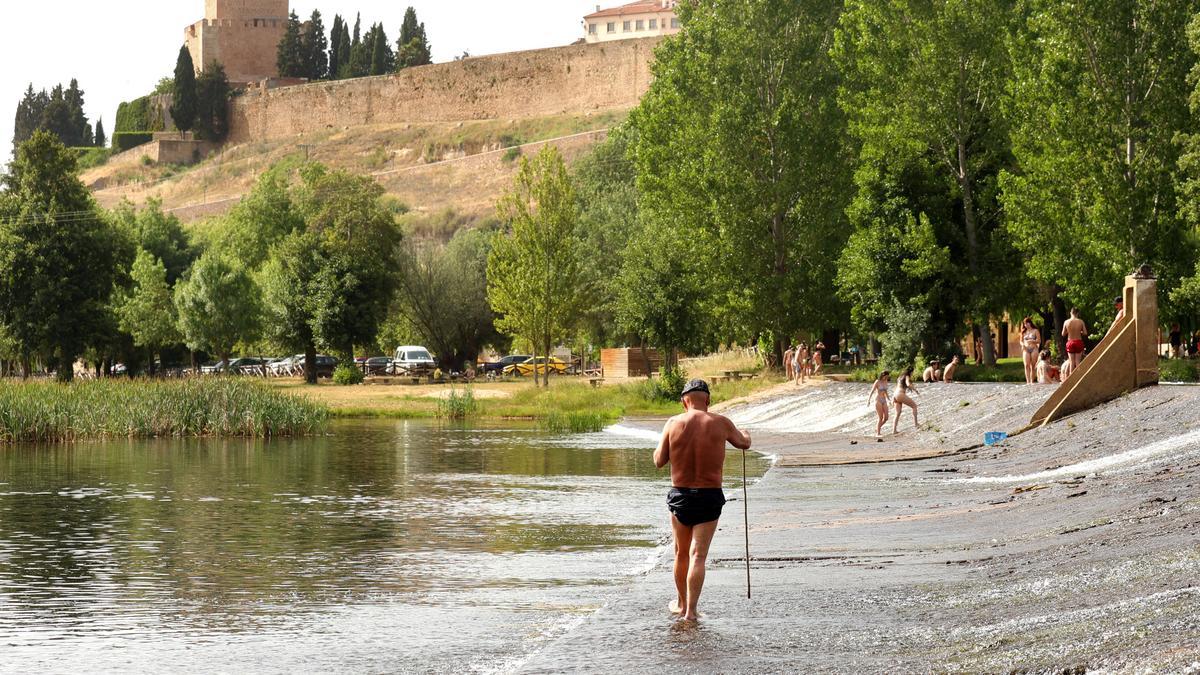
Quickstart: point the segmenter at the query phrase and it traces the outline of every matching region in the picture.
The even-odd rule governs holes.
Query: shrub
[[[1198,374],[1195,362],[1187,359],[1166,359],[1160,361],[1159,367],[1160,373],[1160,381],[1167,382],[1195,382],[1200,381],[1200,374]]]
[[[122,152],[147,143],[153,140],[153,133],[148,131],[138,131],[134,132],[115,132],[112,136],[112,145],[116,152]]]
[[[111,155],[111,151],[107,148],[99,147],[76,147],[71,149],[76,153],[79,170],[84,170],[96,167],[104,164]]]
[[[522,150],[518,147],[510,147],[502,154],[502,161],[505,163],[512,163],[522,156]]]
[[[146,96],[127,102],[123,102],[118,106],[114,130],[114,137],[118,134],[124,132],[139,132],[151,128],[150,111],[150,97]]]
[[[478,413],[479,407],[473,393],[473,389],[469,386],[460,394],[457,389],[451,389],[446,398],[438,400],[437,417],[445,419],[461,420],[474,416]]]
[[[681,393],[687,381],[686,373],[679,367],[663,369],[659,377],[649,379],[641,383],[639,393],[644,400],[652,402],[665,402],[678,401]]]
[[[897,373],[912,364],[920,349],[923,335],[929,320],[929,311],[919,307],[906,307],[894,300],[892,307],[887,310],[885,317],[887,331],[879,338],[883,348],[882,366],[887,369]]]
[[[341,386],[357,385],[362,383],[364,379],[362,371],[358,368],[352,365],[346,364],[340,364],[334,371],[332,378],[333,384]]]

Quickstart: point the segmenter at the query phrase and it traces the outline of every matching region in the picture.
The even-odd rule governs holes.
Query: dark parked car
[[[507,367],[525,362],[531,358],[529,355],[508,355],[495,362],[489,362],[481,363],[479,369],[480,374],[494,373],[498,375],[504,371]]]
[[[318,378],[331,378],[338,364],[338,360],[333,357],[325,355],[316,355],[315,364],[316,373]]]
[[[393,362],[390,357],[370,357],[362,360],[360,367],[366,375],[383,375],[390,374],[393,370],[392,366]]]

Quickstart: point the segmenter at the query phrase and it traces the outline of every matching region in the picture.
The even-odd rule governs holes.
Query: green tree
[[[329,71],[328,51],[328,43],[320,11],[314,9],[308,22],[304,24],[301,39],[301,53],[303,61],[304,77],[314,81],[326,79]]]
[[[287,173],[278,168],[272,168],[260,176],[253,189],[210,231],[208,243],[210,249],[221,251],[236,257],[252,270],[257,270],[268,258],[271,248],[291,233],[305,228],[304,217],[297,209],[289,193]]]
[[[174,299],[178,315],[178,328],[187,346],[193,351],[208,351],[227,363],[238,342],[250,342],[258,338],[261,318],[260,292],[250,274],[243,265],[217,252],[210,252],[200,257],[175,288]]]
[[[1029,0],[1009,46],[1015,62],[1010,101],[1016,169],[1002,177],[1003,203],[1015,243],[1024,254],[1026,270],[1035,279],[1060,288],[1065,299],[1084,309],[1090,325],[1104,325],[1112,314],[1111,298],[1119,292],[1123,277],[1142,263],[1151,263],[1166,298],[1194,262],[1195,247],[1179,201],[1180,133],[1192,128],[1187,106],[1190,89],[1188,77],[1197,57],[1188,47],[1186,28],[1198,6],[1190,0],[1098,0],[1088,3],[1063,3],[1050,0]]]
[[[781,357],[785,336],[840,320],[841,309],[827,289],[834,272],[834,260],[845,239],[845,197],[850,176],[843,115],[834,101],[839,76],[828,55],[842,0],[784,3],[767,0],[716,0],[712,2],[678,5],[683,31],[657,48],[652,86],[632,116],[638,139],[634,148],[643,221],[714,234],[707,268],[723,279],[722,319],[728,336],[750,340],[767,331],[778,337],[776,353]]]
[[[146,252],[164,266],[167,283],[173,287],[177,281],[191,265],[197,256],[187,233],[176,215],[164,213],[160,199],[151,197],[140,211],[127,201],[119,205],[112,213],[112,218],[117,227],[127,232],[130,239],[137,248]]]
[[[107,146],[107,138],[103,124],[102,118],[97,121],[95,129],[94,140],[94,146],[103,148]]]
[[[4,180],[8,192],[0,196],[0,331],[16,346],[23,364],[40,355],[55,365],[59,380],[72,380],[74,362],[97,333],[112,294],[119,237],[99,215],[86,187],[78,180],[75,155],[51,134],[40,130],[20,146]]]
[[[703,353],[716,346],[712,308],[715,289],[699,251],[714,244],[703,234],[690,234],[673,227],[657,225],[638,233],[625,251],[617,279],[616,318],[623,329],[642,338],[663,355],[664,370],[676,369],[678,349],[692,354]]]
[[[576,324],[581,306],[578,222],[578,205],[571,179],[557,147],[548,144],[532,161],[523,157],[511,191],[497,202],[497,213],[510,230],[495,240],[488,262],[488,300],[498,316],[496,326],[501,331],[527,341],[534,346],[534,354],[548,356],[556,342],[566,339]]]
[[[590,339],[592,344],[604,345],[617,343],[624,332],[616,323],[616,300],[621,287],[619,276],[613,272],[622,268],[625,249],[641,230],[635,167],[627,155],[635,130],[626,124],[610,133],[609,137],[573,164],[573,179],[580,208],[581,268],[581,285],[588,300],[587,306],[582,315],[580,327]]]
[[[487,299],[487,265],[493,233],[479,230],[460,230],[441,251],[432,245],[418,246],[410,243],[404,248],[399,281],[399,301],[396,311],[408,318],[418,339],[436,354],[442,369],[458,369],[465,363],[473,363],[484,347],[497,341],[495,318]]]
[[[64,93],[64,99],[70,110],[69,135],[61,140],[69,147],[85,147],[93,144],[93,135],[91,126],[84,111],[84,93],[80,88],[77,80],[72,78],[67,89]]]
[[[1012,275],[1021,278],[1019,266],[988,266],[989,259],[1005,256],[998,248],[1008,244],[1004,236],[992,236],[1003,227],[995,201],[998,170],[1010,163],[1008,133],[999,107],[1011,69],[1004,43],[1005,27],[1014,8],[1010,0],[851,0],[842,17],[835,52],[846,78],[839,97],[851,120],[851,129],[861,144],[861,160],[864,165],[897,162],[907,165],[927,160],[949,180],[960,214],[928,213],[924,216],[951,215],[962,227],[953,238],[961,242],[969,293],[965,298],[971,321],[981,330],[984,362],[994,364],[989,317],[1002,310],[1013,286]],[[870,171],[860,171],[860,184]]]
[[[16,147],[28,140],[40,127],[46,108],[49,104],[49,96],[45,90],[35,93],[31,82],[22,99],[18,104],[15,117],[13,146],[15,151]]]
[[[386,74],[393,71],[395,66],[395,58],[386,35],[383,25],[380,23],[373,26],[368,41],[371,46],[370,75],[374,76]]]
[[[280,77],[291,77],[296,78],[305,77],[305,63],[301,32],[301,24],[296,14],[293,10],[289,16],[284,34],[277,48],[277,69]]]
[[[189,48],[185,45],[180,48],[175,69],[174,77],[175,83],[170,112],[176,128],[183,132],[191,130],[194,126],[199,106],[194,63]]]
[[[369,29],[365,37],[361,31],[361,16],[359,13],[356,18],[352,37],[348,72],[348,76],[353,78],[366,76],[371,74],[371,65],[374,46],[372,41],[373,35],[373,29]]]
[[[223,141],[228,131],[228,106],[232,91],[223,65],[216,61],[211,61],[196,81],[198,105],[195,127],[199,136],[204,139],[216,142]]]
[[[327,56],[328,68],[328,75],[329,79],[338,79],[343,61],[341,61],[344,21],[339,14],[335,14],[330,33],[329,47]]]
[[[396,59],[396,66],[397,70],[409,67],[432,64],[431,55],[431,49],[427,37],[424,24],[418,22],[414,8],[410,6],[406,10],[397,44]]]
[[[350,70],[354,43],[350,35],[347,23],[344,20],[341,27],[341,38],[338,45],[339,49],[338,60],[339,65],[336,73],[331,72],[332,75],[339,79],[343,79],[351,76]]]
[[[267,339],[274,345],[289,352],[300,351],[305,354],[305,377],[308,384],[317,384],[316,355],[316,342],[313,330],[317,299],[314,286],[321,268],[320,241],[316,234],[305,231],[289,233],[272,251],[272,255],[263,267],[259,277],[264,299],[264,326]]]
[[[177,326],[171,287],[167,277],[167,270],[161,261],[144,249],[139,249],[131,271],[132,288],[122,294],[115,304],[120,329],[132,336],[134,343],[148,351],[152,373],[154,360],[161,347],[180,341],[180,336]]]

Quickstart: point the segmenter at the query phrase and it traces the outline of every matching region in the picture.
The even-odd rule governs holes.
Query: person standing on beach
[[[1040,332],[1033,323],[1031,317],[1027,316],[1021,322],[1021,335],[1022,355],[1027,385],[1036,383],[1036,368],[1041,341]]]
[[[874,398],[877,415],[877,427],[875,436],[881,439],[881,431],[884,424],[888,421],[889,413],[889,397],[888,388],[890,377],[890,371],[884,370],[873,384],[868,399],[869,406]]]
[[[794,364],[793,360],[795,351],[794,347],[789,346],[787,350],[784,353],[784,358],[785,378],[790,381],[794,378]]]
[[[1114,301],[1114,306],[1116,311],[1116,315],[1112,324],[1106,333],[1106,336],[1113,331],[1113,329],[1125,318],[1125,310],[1122,296],[1117,296]]]
[[[1171,358],[1179,359],[1183,358],[1182,347],[1182,338],[1180,324],[1176,322],[1171,324],[1169,335],[1170,353]]]
[[[811,359],[807,343],[802,341],[797,349],[796,358],[796,365],[797,371],[796,380],[797,384],[802,384],[806,381],[811,365]]]
[[[823,364],[823,351],[826,347],[822,341],[817,341],[814,346],[812,356],[813,368],[811,372],[812,375],[818,375]]]
[[[726,442],[743,451],[752,447],[749,433],[738,429],[731,420],[721,415],[708,412],[710,390],[705,380],[693,379],[686,384],[680,397],[685,412],[667,421],[654,456],[655,467],[661,468],[670,463],[672,484],[667,500],[675,542],[674,577],[678,598],[670,604],[671,613],[680,614],[683,621],[696,621],[699,617],[697,606],[704,582],[706,559],[725,500],[722,488]]]
[[[1071,308],[1070,317],[1063,325],[1062,336],[1066,338],[1066,350],[1070,364],[1069,372],[1063,374],[1063,380],[1078,366],[1083,356],[1086,347],[1084,339],[1087,333],[1086,325],[1080,317],[1078,308]]]

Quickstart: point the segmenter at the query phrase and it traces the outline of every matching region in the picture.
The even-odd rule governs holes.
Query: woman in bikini
[[[797,378],[797,382],[802,384],[806,381],[811,369],[811,359],[807,343],[801,342],[798,348],[797,355],[798,371]]]
[[[824,342],[819,341],[815,343],[813,350],[812,357],[813,368],[811,374],[816,375],[819,373],[823,364],[823,351],[825,348]]]
[[[890,376],[890,372],[885,370],[879,376],[872,386],[868,400],[868,406],[874,400],[878,419],[876,433],[877,438],[881,438],[881,431],[889,416],[889,399],[888,388]]]
[[[919,425],[917,415],[917,404],[908,394],[909,391],[919,394],[919,392],[912,386],[911,377],[913,369],[911,366],[906,369],[897,382],[896,394],[893,398],[896,416],[893,422],[893,434],[898,433],[898,425],[905,405],[911,407],[914,421],[914,426],[919,430]]]
[[[1031,318],[1026,316],[1021,323],[1021,334],[1022,354],[1027,384],[1034,384],[1038,381],[1036,371],[1038,359],[1038,353],[1041,345],[1040,332],[1034,325]]]

